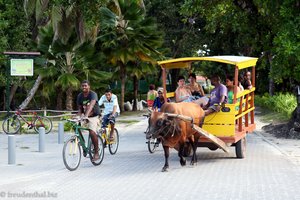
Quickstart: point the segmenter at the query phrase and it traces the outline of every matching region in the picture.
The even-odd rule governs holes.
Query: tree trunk
[[[13,101],[13,97],[15,96],[16,91],[18,87],[18,85],[14,84],[13,84],[10,90],[9,103],[11,109],[14,110],[15,110],[15,101]]]
[[[178,85],[177,84],[177,79],[179,75],[180,70],[178,69],[172,69],[171,74],[171,83],[172,81],[171,86],[171,91],[175,91]]]
[[[3,92],[3,111],[7,110],[6,109],[6,89],[4,89]]]
[[[71,87],[67,89],[66,94],[66,110],[68,110],[72,111],[73,109],[73,90]]]
[[[56,90],[57,97],[55,98],[57,99],[56,102],[56,109],[59,110],[63,110],[63,97],[62,99],[63,95],[63,92],[61,88],[62,87],[58,87]]]
[[[43,76],[39,75],[35,82],[34,86],[31,89],[27,96],[27,98],[23,101],[19,107],[21,109],[25,109],[28,105],[34,96],[38,88],[42,81],[42,77]]]
[[[133,111],[137,111],[137,105],[138,91],[138,80],[136,76],[134,76],[133,79],[134,94],[133,105]]]
[[[269,95],[272,96],[274,95],[274,88],[275,88],[274,84],[274,80],[271,76],[269,79]],[[270,52],[268,55],[268,59],[270,66],[270,72],[272,72],[272,56]]]
[[[119,62],[120,70],[121,87],[121,94],[120,109],[122,113],[124,110],[124,106],[125,92],[126,76],[126,72],[125,65],[121,62]]]

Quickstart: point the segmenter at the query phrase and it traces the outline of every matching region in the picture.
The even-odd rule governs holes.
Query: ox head
[[[149,139],[150,137],[155,138],[162,138],[166,136],[170,133],[179,133],[181,129],[180,128],[179,123],[178,125],[176,117],[174,114],[170,114],[161,112],[151,112],[148,123],[149,123],[148,131],[146,133],[146,138]]]

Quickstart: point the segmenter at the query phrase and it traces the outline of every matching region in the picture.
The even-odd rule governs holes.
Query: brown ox
[[[160,112],[152,112],[149,121],[149,129],[146,136],[148,138],[160,138],[163,146],[165,158],[165,163],[161,171],[166,171],[169,167],[168,159],[169,157],[169,147],[173,148],[178,144],[178,155],[180,158],[180,162],[182,166],[186,165],[186,161],[183,155],[185,141],[188,140],[192,146],[193,152],[191,163],[191,165],[197,162],[196,151],[197,147],[197,143],[200,136],[196,131],[192,129],[191,122],[184,121],[176,115],[188,116],[192,118],[194,124],[201,126],[204,119],[205,114],[201,107],[197,104],[193,103],[181,102],[183,103],[165,103],[162,107]]]

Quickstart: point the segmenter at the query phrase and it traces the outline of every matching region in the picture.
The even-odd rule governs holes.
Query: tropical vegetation
[[[156,64],[157,60],[190,56],[217,55],[240,55],[258,57],[257,76],[257,94],[263,94],[268,93],[271,98],[276,92],[292,93],[300,81],[300,0],[292,0],[275,1],[267,0],[226,0],[222,1],[190,0],[85,0],[24,0],[23,5],[17,0],[6,1],[0,0],[0,52],[11,51],[27,52],[38,51],[42,55],[35,59],[35,69],[33,77],[10,77],[10,85],[6,84],[9,78],[6,73],[8,65],[7,57],[0,54],[0,79],[1,99],[0,104],[1,110],[5,110],[5,105],[8,101],[12,110],[20,106],[24,108],[39,108],[44,107],[56,109],[69,110],[75,109],[75,98],[80,89],[79,85],[82,80],[87,79],[92,83],[92,88],[100,96],[108,86],[118,94],[122,110],[125,101],[139,98],[141,91],[139,83],[149,84],[154,82],[160,84],[160,69]],[[177,70],[171,70],[172,88],[176,87],[176,78],[181,72]],[[202,67],[198,74],[207,75],[212,72]],[[6,97],[8,88],[10,97]]]

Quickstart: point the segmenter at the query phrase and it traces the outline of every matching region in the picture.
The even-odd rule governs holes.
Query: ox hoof
[[[185,166],[186,164],[186,160],[184,159],[182,160],[180,160],[180,162],[181,166]]]
[[[168,166],[164,166],[162,169],[162,172],[167,172],[169,167]]]
[[[197,165],[197,162],[193,161],[191,161],[190,165],[195,166],[193,165]]]

